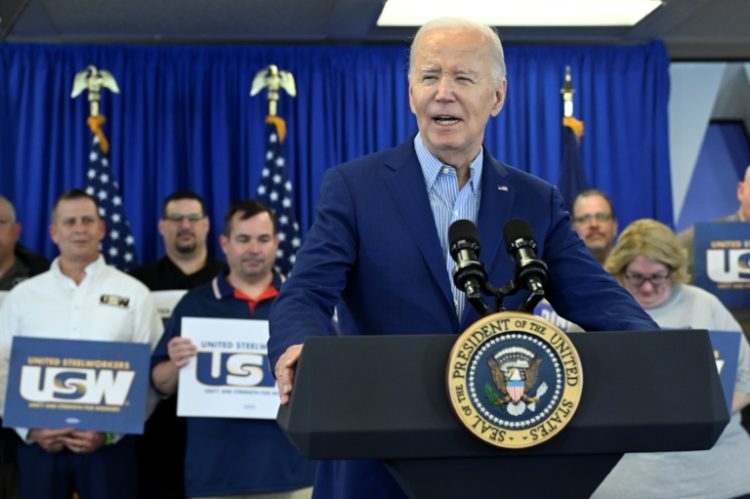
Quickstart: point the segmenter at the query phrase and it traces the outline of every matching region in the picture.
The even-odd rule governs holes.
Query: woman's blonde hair
[[[670,228],[662,223],[652,219],[640,219],[630,224],[619,236],[616,244],[605,263],[605,269],[613,275],[620,283],[624,285],[624,275],[629,264],[637,257],[641,255],[668,267],[672,275],[672,281],[676,283],[683,283],[688,281],[688,275],[686,271],[686,253],[675,234]]]

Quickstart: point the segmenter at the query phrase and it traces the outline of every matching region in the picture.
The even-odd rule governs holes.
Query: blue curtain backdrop
[[[0,43],[0,191],[16,204],[25,244],[52,257],[56,253],[46,233],[53,199],[66,188],[84,186],[90,135],[84,121],[89,112],[87,98],[69,99],[74,74],[90,64],[110,70],[117,80],[122,94],[103,93],[102,113],[109,119],[104,129],[111,143],[110,162],[124,197],[140,258],[149,262],[164,252],[156,228],[161,199],[177,188],[191,188],[205,197],[213,228],[211,236],[214,253],[224,211],[232,201],[254,195],[264,160],[266,98],[248,96],[251,80],[258,70],[272,63],[295,74],[298,97],[283,96],[278,110],[289,126],[284,146],[303,235],[312,222],[323,171],[347,159],[395,145],[417,129],[409,108],[406,72],[409,48],[405,45],[363,46],[304,45],[170,46],[41,45]],[[611,194],[623,225],[639,217],[653,217],[671,225],[672,217],[667,138],[668,56],[661,42],[625,47],[573,47],[507,46],[508,92],[504,111],[489,126],[484,141],[497,158],[554,183],[558,179],[561,159],[561,87],[565,65],[572,66],[576,115],[587,124],[582,153],[588,183]]]

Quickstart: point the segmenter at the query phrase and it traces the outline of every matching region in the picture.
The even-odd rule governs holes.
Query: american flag
[[[293,187],[288,175],[282,148],[283,132],[285,125],[282,119],[275,116],[268,116],[266,129],[267,143],[264,166],[260,182],[257,189],[257,198],[273,211],[277,224],[277,230],[280,242],[276,257],[276,271],[282,275],[288,276],[295,261],[295,255],[301,243],[299,228],[293,202]]]
[[[583,122],[571,117],[563,117],[562,142],[562,155],[560,175],[557,185],[562,195],[565,209],[570,213],[572,213],[573,204],[578,194],[588,188],[588,184],[580,151],[579,142],[583,134]]]
[[[106,225],[106,233],[100,249],[107,263],[121,270],[126,271],[133,267],[136,262],[136,255],[134,241],[130,227],[125,216],[122,197],[118,183],[114,180],[107,156],[102,151],[99,137],[94,135],[89,157],[89,167],[87,173],[87,183],[86,192],[97,200],[100,214]]]

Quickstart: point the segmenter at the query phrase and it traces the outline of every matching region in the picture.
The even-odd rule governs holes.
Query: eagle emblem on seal
[[[543,359],[536,356],[526,348],[514,346],[499,351],[486,360],[490,369],[493,385],[500,391],[499,395],[488,382],[485,387],[485,395],[493,405],[503,408],[510,414],[516,416],[522,415],[526,410],[535,411],[538,400],[547,390],[547,383],[542,383],[535,391],[539,369]]]

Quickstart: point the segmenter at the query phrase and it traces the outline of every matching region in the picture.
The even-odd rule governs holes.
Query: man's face
[[[166,218],[159,221],[159,231],[162,236],[168,252],[174,252],[188,256],[205,247],[207,234],[209,230],[209,218],[204,214],[199,201],[191,199],[169,201],[166,206]]]
[[[414,48],[414,64],[409,83],[410,108],[416,116],[421,136],[428,150],[434,155],[446,163],[457,167],[459,163],[468,163],[478,154],[482,143],[485,126],[491,116],[497,116],[502,107],[505,93],[505,83],[498,87],[491,71],[492,63],[489,45],[481,33],[472,29],[435,29],[422,34]]]
[[[96,205],[89,199],[83,198],[81,199],[63,200],[58,203],[50,230],[51,238],[58,247],[61,258],[65,260],[86,263],[92,262],[99,257],[99,245],[105,234],[105,225],[98,215]]]
[[[235,214],[232,219],[232,231],[229,237],[222,235],[219,240],[232,275],[249,282],[257,281],[270,276],[275,262],[276,252],[279,242],[278,237],[274,233],[273,223],[268,213],[263,212],[242,221],[240,214]]]
[[[744,180],[738,184],[737,196],[740,203],[740,210],[744,221],[750,221],[750,165],[746,171]]]
[[[655,261],[643,255],[638,255],[626,268],[624,279],[624,286],[642,307],[646,309],[657,307],[666,301],[670,294],[673,284],[671,271],[667,266],[660,262]]]
[[[577,233],[591,253],[596,255],[610,250],[617,232],[617,223],[605,198],[598,195],[592,195],[577,199],[573,209],[573,226]]]
[[[6,204],[0,201],[0,264],[13,253],[20,234],[20,225],[13,221],[12,220],[10,207]]]

